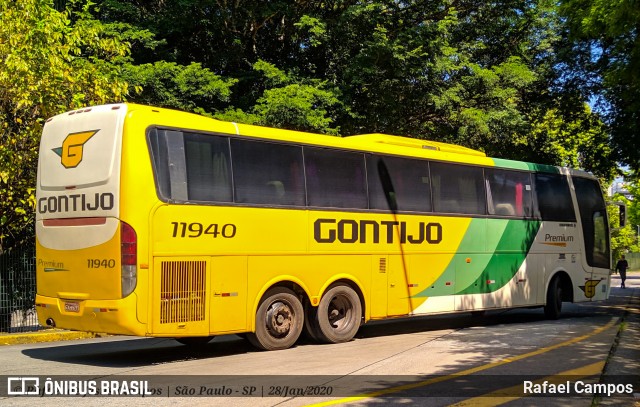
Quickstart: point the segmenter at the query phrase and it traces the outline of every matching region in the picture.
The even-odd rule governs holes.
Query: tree
[[[132,95],[136,102],[146,104],[202,113],[223,110],[229,99],[231,92],[230,88],[237,81],[233,79],[224,79],[195,62],[186,66],[164,61],[158,61],[152,64],[145,64],[139,65],[127,64],[122,76],[130,85]]]
[[[606,113],[607,121],[611,128],[612,140],[620,161],[629,165],[636,170],[640,169],[640,81],[640,5],[637,1],[627,0],[562,0],[560,12],[566,20],[567,36],[572,48],[564,62],[575,74],[572,78],[583,92],[593,97],[599,96],[604,99],[601,109]]]
[[[618,205],[610,205],[606,208],[608,209],[609,222],[611,233],[611,244],[612,258],[614,263],[618,259],[624,254],[628,252],[636,252],[640,251],[640,246],[637,239],[637,227],[629,222],[628,221],[624,227],[620,227],[620,218]],[[621,194],[615,194],[612,198],[613,202],[626,204],[628,206],[631,202]]]
[[[20,242],[33,237],[33,227],[38,143],[45,119],[68,110],[94,104],[122,101],[127,91],[127,84],[121,80],[121,67],[129,53],[129,45],[105,30],[104,25],[89,16],[85,9],[61,12],[54,9],[52,0],[0,0],[0,112],[0,188],[2,195],[0,202],[0,252]]]
[[[339,92],[324,81],[313,79],[300,79],[292,75],[288,75],[271,64],[260,60],[254,66],[254,70],[261,72],[268,87],[252,109],[259,124],[268,125],[302,131],[311,131],[329,134],[337,135],[339,129],[332,126],[336,120],[335,112],[343,107],[339,100]]]
[[[602,184],[606,185],[610,183],[617,174],[616,156],[609,142],[609,137],[606,126],[597,114],[593,113],[589,107],[585,104],[581,113],[575,113],[568,117],[562,115],[558,109],[550,109],[546,111],[544,116],[531,121],[533,125],[530,137],[522,139],[524,143],[528,143],[523,154],[527,160],[535,162],[547,162],[569,167],[582,169],[593,173],[600,178]]]
[[[149,32],[154,39],[137,34],[131,41],[133,62],[142,66],[130,70],[129,82],[144,89],[131,100],[207,113],[218,118],[341,135],[380,132],[455,143],[485,151],[489,155],[515,159],[533,160],[546,164],[573,164],[596,170],[602,178],[609,178],[616,158],[609,146],[609,129],[595,112],[585,111],[585,95],[571,82],[565,55],[575,55],[563,34],[564,21],[554,0],[504,0],[488,2],[473,0],[416,2],[391,0],[314,2],[306,0],[257,2],[245,0],[188,0],[148,1],[98,0],[97,16],[105,23],[132,26],[134,33]],[[167,76],[168,68],[195,71],[199,78],[216,78],[229,91],[202,97],[198,86],[177,86],[177,73]],[[553,130],[553,140],[543,135],[544,127]],[[551,145],[562,150],[560,154],[548,151]]]

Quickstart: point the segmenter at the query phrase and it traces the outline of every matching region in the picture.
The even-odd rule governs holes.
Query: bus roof
[[[484,152],[458,145],[415,138],[377,133],[357,135],[342,137],[253,125],[222,121],[197,114],[170,109],[153,107],[144,105],[126,103],[128,112],[139,112],[144,115],[153,114],[153,116],[148,116],[150,121],[160,126],[169,126],[176,127],[176,123],[188,123],[188,127],[184,125],[177,126],[183,128],[189,127],[195,130],[231,134],[277,141],[294,142],[319,146],[365,151],[376,153],[470,164],[540,172],[557,173],[561,172],[561,167],[506,159],[488,157]],[[593,176],[584,172],[580,171],[581,175]]]

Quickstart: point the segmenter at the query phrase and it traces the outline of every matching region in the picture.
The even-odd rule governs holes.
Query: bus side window
[[[308,206],[325,207],[349,208],[368,209],[368,204],[366,185],[366,178],[364,154],[360,153],[309,147],[305,147],[304,152],[307,181]]]
[[[184,139],[186,162],[188,199],[194,201],[232,202],[231,177],[228,138],[224,137],[192,133],[184,133]]]
[[[148,133],[148,142],[153,164],[153,169],[157,192],[162,199],[170,199],[171,197],[170,178],[168,160],[168,146],[166,140],[165,132],[152,127]]]
[[[299,146],[279,144],[252,140],[232,139],[231,143],[233,162],[233,170],[236,202],[241,203],[304,206],[305,202],[304,182],[302,168],[302,148]]]
[[[181,131],[156,129],[154,128],[148,132],[148,140],[153,161],[153,167],[157,193],[163,200],[188,201],[187,170],[184,143],[184,136]]]
[[[427,212],[431,212],[431,197],[429,167],[429,161],[387,156],[369,155],[367,159],[367,165],[370,201],[370,208],[374,209]],[[382,175],[382,171],[387,172]]]
[[[496,169],[486,169],[485,174],[487,189],[488,212],[492,215],[516,217],[530,217],[533,213],[533,209],[531,193],[531,179],[529,173]]]
[[[566,177],[558,174],[535,173],[535,189],[537,197],[538,208],[542,220],[576,222],[576,217],[573,205],[573,201],[570,192],[568,182]]]
[[[433,210],[436,212],[448,213],[477,214],[484,215],[486,212],[485,192],[483,184],[483,168],[462,165],[458,165],[446,163],[432,162],[430,165],[431,169],[431,176],[433,199]]]

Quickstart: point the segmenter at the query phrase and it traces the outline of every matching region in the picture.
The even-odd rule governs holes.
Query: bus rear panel
[[[131,334],[144,334],[144,326],[136,321],[136,295],[131,295],[136,286],[137,268],[137,237],[134,229],[120,219],[120,199],[122,134],[127,105],[108,105],[73,111],[49,119],[45,125],[40,145],[36,205],[36,257],[37,289],[36,305],[40,324],[85,331]]]

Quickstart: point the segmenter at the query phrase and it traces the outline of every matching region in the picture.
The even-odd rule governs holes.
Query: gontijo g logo
[[[57,155],[61,157],[61,163],[66,169],[78,167],[83,157],[83,149],[84,145],[90,138],[96,134],[99,130],[87,131],[74,133],[70,133],[63,142],[62,147],[59,147],[52,149]]]

